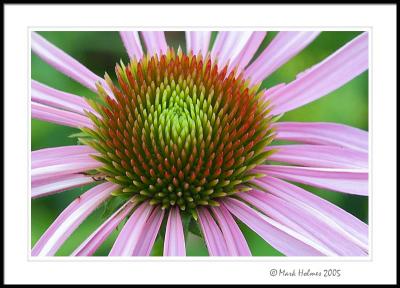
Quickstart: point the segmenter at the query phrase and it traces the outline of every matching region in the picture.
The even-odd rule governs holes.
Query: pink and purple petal
[[[149,256],[161,226],[165,212],[161,207],[155,207],[155,208],[146,223],[144,229],[143,227],[142,235],[137,246],[136,247],[133,253],[134,256]]]
[[[244,74],[246,78],[250,78],[251,84],[256,84],[262,81],[280,67],[301,51],[308,45],[318,36],[320,32],[306,32],[284,31],[278,33],[268,46],[254,62],[245,70]]]
[[[224,236],[222,232],[206,207],[197,209],[200,226],[209,252],[209,256],[235,256],[235,254],[231,254],[230,250],[228,250],[227,244],[225,240]]]
[[[187,31],[185,32],[186,36],[186,50],[188,55],[191,51],[194,55],[200,54],[205,58],[207,54],[211,36],[211,31]]]
[[[232,216],[229,212],[223,205],[219,207],[213,207],[211,208],[215,217],[218,222],[220,228],[227,245],[227,249],[230,255],[235,256],[251,256],[251,252],[245,239],[239,227]]]
[[[344,210],[333,204],[297,186],[276,178],[268,176],[251,181],[264,190],[301,207],[316,214],[320,218],[327,222],[335,229],[344,234],[352,241],[361,247],[366,251],[368,251],[368,225],[363,222]]]
[[[36,165],[39,165],[31,170],[31,178],[32,182],[34,182],[48,178],[52,177],[56,177],[85,172],[91,170],[101,167],[102,163],[94,159],[89,156],[79,156],[75,157],[70,157],[63,159],[50,159],[41,161]]]
[[[62,146],[58,147],[46,148],[34,151],[31,152],[31,157],[32,163],[39,162],[45,160],[50,160],[54,158],[58,158],[59,159],[71,156],[85,155],[98,153],[97,151],[91,147],[86,145],[73,145],[69,146]]]
[[[330,145],[368,152],[368,132],[364,131],[360,129],[341,124],[321,122],[279,122],[273,124],[273,127],[276,132],[275,140],[283,140],[292,141],[311,144]]]
[[[72,233],[92,212],[95,209],[110,196],[110,195],[118,186],[111,183],[103,183],[89,190],[80,196],[69,205],[56,219],[36,243],[31,252],[32,256],[51,256],[55,254],[59,248]]]
[[[228,71],[235,68],[240,72],[247,66],[255,54],[257,50],[261,44],[267,33],[268,32],[259,31],[255,31],[257,32],[253,32],[246,44],[241,51],[238,56],[231,60],[230,64],[229,65]]]
[[[72,112],[59,109],[42,104],[37,103],[32,101],[31,106],[31,114],[32,118],[57,124],[61,125],[68,126],[75,128],[88,127],[90,128],[93,127],[93,124],[89,118],[85,116]]]
[[[352,149],[334,146],[318,145],[279,145],[275,146],[271,145],[271,146],[266,147],[266,151],[274,150],[275,152],[268,157],[268,161],[274,161],[311,167],[334,168],[368,168],[368,153],[352,150]]]
[[[286,180],[300,183],[313,186],[320,188],[332,190],[345,193],[367,196],[368,194],[368,169],[349,169],[327,168],[316,168],[292,166],[270,165],[260,165],[253,170],[253,172],[260,173]]]
[[[136,201],[133,199],[128,201],[122,206],[111,216],[79,246],[70,256],[89,256],[93,255],[100,246],[125,218],[131,211],[136,205]]]
[[[164,251],[163,256],[185,256],[186,254],[185,241],[183,229],[182,222],[180,214],[178,207],[172,207],[170,210],[167,223],[165,236],[164,247]]]
[[[147,51],[151,56],[155,54],[160,55],[165,54],[167,51],[168,46],[166,40],[164,32],[160,31],[142,31],[141,33],[147,49]]]
[[[224,67],[229,61],[233,61],[237,57],[238,57],[243,48],[244,48],[251,37],[252,33],[251,31],[222,31],[218,33],[218,34],[212,49],[211,52],[211,59],[217,61],[219,67]]]
[[[295,205],[274,195],[268,193],[257,191],[251,191],[246,193],[241,193],[240,197],[267,215],[318,243],[319,243],[331,251],[341,256],[365,256],[367,255],[364,250],[355,243],[346,237],[347,236],[335,229],[328,223],[319,218],[319,216],[301,207]]]
[[[31,45],[32,51],[46,62],[67,76],[68,76],[95,92],[97,93],[96,82],[101,82],[106,90],[108,86],[106,85],[104,80],[92,72],[87,68],[79,62],[49,42],[44,38],[35,32],[32,32],[31,37]]]
[[[130,58],[132,59],[134,58],[138,60],[142,58],[143,54],[142,46],[141,45],[139,35],[137,31],[120,31],[120,35],[124,45]]]
[[[93,162],[94,159],[90,156],[93,155],[97,155],[100,153],[96,152],[94,153],[90,152],[89,153],[85,153],[74,155],[69,155],[65,158],[59,157],[55,157],[46,159],[38,160],[33,160],[31,166],[32,170],[35,170],[39,168],[45,168],[45,167],[58,165],[70,163],[75,163],[79,164],[81,162]]]
[[[52,88],[34,80],[31,80],[31,97],[32,101],[56,108],[65,110],[83,115],[85,115],[85,110],[89,111],[93,113],[95,112],[87,103],[84,98],[76,95],[60,91],[56,89]]]
[[[32,182],[31,195],[32,199],[38,198],[65,191],[74,188],[83,186],[91,183],[95,181],[92,177],[80,174],[68,174],[68,175],[56,177],[50,177],[40,180]]]
[[[297,77],[297,79],[287,85],[283,88],[270,95],[269,98],[273,106],[272,113],[276,115],[292,110],[318,99],[335,90],[348,82],[363,72],[368,69],[368,33],[366,32],[357,37],[320,63],[309,69]]]
[[[125,224],[123,228],[117,238],[108,256],[132,256],[135,249],[140,241],[141,237],[143,237],[142,232],[151,213],[154,207],[147,202],[144,202],[136,209]]]
[[[280,83],[278,84],[273,86],[265,90],[263,97],[265,100],[269,100],[268,99],[267,97],[277,91],[283,88],[288,84],[285,83]]]
[[[272,246],[279,251],[288,256],[324,256],[322,255],[334,256],[334,254],[323,246],[316,242],[283,225],[267,216],[260,213],[237,199],[229,198],[223,200],[224,204],[229,211],[240,220],[259,235]]]

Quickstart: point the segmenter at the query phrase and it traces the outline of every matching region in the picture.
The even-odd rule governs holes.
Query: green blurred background
[[[368,130],[368,72],[364,72],[347,84],[326,96],[312,103],[289,112],[284,115],[281,121],[321,121],[341,123]],[[51,42],[78,60],[96,74],[103,76],[106,71],[113,76],[115,63],[122,60],[126,63],[128,58],[118,32],[88,32],[84,31],[64,32],[53,32],[38,32]],[[265,80],[262,86],[269,87],[282,82],[288,82],[295,79],[296,74],[319,62],[359,34],[360,32],[343,31],[337,32],[332,31],[321,33],[309,46]],[[67,205],[91,186],[87,186],[32,201],[31,210],[31,240],[32,246]],[[60,90],[88,97],[95,97],[94,93],[52,68],[32,53],[31,64],[31,75],[33,79]],[[78,130],[61,126],[33,119],[31,129],[31,150],[76,144],[76,139],[67,137]],[[303,187],[343,208],[368,224],[368,197],[350,195],[304,186]],[[103,208],[99,208],[88,218],[81,225],[64,244],[56,255],[68,255],[102,223]],[[240,223],[241,228],[248,242],[253,255],[261,256],[274,255],[281,255],[255,233]],[[187,240],[187,255],[192,256],[199,256],[208,255],[204,240],[190,233]],[[185,49],[185,43],[184,32],[166,32],[168,44],[175,48],[181,47]],[[107,240],[98,250],[95,255],[107,255],[122,226],[118,230],[113,232]],[[260,53],[275,36],[277,32],[268,32],[256,55]],[[162,255],[163,243],[159,236],[157,240],[151,255]],[[211,46],[218,32],[213,32]]]

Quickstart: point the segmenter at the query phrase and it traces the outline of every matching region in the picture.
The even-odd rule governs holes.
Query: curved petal
[[[246,191],[246,193],[238,193],[237,195],[245,202],[273,219],[295,231],[300,234],[309,239],[316,242],[332,253],[333,256],[337,254],[329,248],[311,234],[300,225],[299,225],[294,221],[286,216],[282,213],[271,207],[272,204],[268,202],[264,202],[258,199],[250,193],[253,193],[257,190],[252,190],[250,191]],[[262,192],[266,194],[266,192]]]
[[[130,217],[124,226],[117,238],[108,256],[132,256],[134,250],[137,246],[142,236],[142,231],[145,225],[154,206],[148,204],[148,202],[144,202],[138,207]]]
[[[79,62],[49,42],[44,38],[35,32],[32,32],[31,37],[31,45],[32,51],[46,62],[64,74],[68,76],[95,92],[97,93],[96,82],[101,82],[105,88],[108,88],[106,82],[101,78],[92,72],[87,68]]]
[[[311,102],[333,91],[348,82],[361,73],[368,69],[368,33],[365,32],[348,43],[326,59],[300,75],[297,79],[290,83],[284,88],[276,92],[269,97],[273,106],[272,113],[276,115],[292,110]]]
[[[276,70],[301,51],[308,45],[321,33],[317,31],[307,32],[301,31],[297,32],[293,31],[284,31],[277,34],[268,46],[254,62],[245,70],[244,74],[246,78],[250,78],[250,83],[255,84],[262,81]]]
[[[367,254],[357,244],[350,240],[342,233],[335,229],[328,223],[319,218],[320,217],[303,208],[295,205],[274,195],[268,193],[257,191],[252,191],[244,193],[240,193],[240,197],[267,215],[318,243],[324,246],[331,251],[341,256],[366,256]]]
[[[191,52],[195,55],[200,54],[205,58],[208,51],[208,49],[210,42],[211,35],[211,31],[187,31],[185,32],[186,36],[186,50],[188,54]]]
[[[31,198],[36,198],[67,190],[68,189],[85,185],[96,180],[93,178],[79,173],[86,170],[75,172],[57,173],[53,176],[49,175],[37,175],[37,169],[55,165],[70,163],[76,163],[81,161],[85,163],[94,160],[88,155],[98,153],[92,148],[85,145],[74,145],[70,146],[40,149],[36,151],[32,151],[31,156],[31,167],[35,171],[32,178]]]
[[[278,140],[286,140],[312,144],[331,145],[348,148],[361,151],[368,152],[368,132],[346,125],[333,123],[315,122],[279,122],[272,124],[272,126],[276,132],[275,139]]]
[[[346,193],[367,196],[368,194],[368,170],[364,169],[342,169],[297,167],[291,166],[269,165],[260,165],[251,171],[258,173],[265,173],[266,175],[317,187]]]
[[[134,207],[136,205],[136,201],[132,200],[128,201],[121,207],[111,216],[97,229],[70,255],[73,256],[91,256],[107,238],[117,227],[121,222],[130,212]]]
[[[49,166],[64,164],[70,163],[89,162],[93,161],[94,159],[90,156],[93,155],[100,154],[96,151],[95,153],[91,152],[87,152],[85,153],[83,152],[79,154],[71,154],[67,156],[56,157],[43,159],[33,159],[32,162],[31,167],[33,170]]]
[[[220,31],[217,36],[215,42],[211,51],[211,59],[215,60],[216,59],[220,68],[224,67],[226,64],[234,59],[238,56],[249,40],[252,34],[252,31]]]
[[[253,32],[251,36],[246,44],[241,51],[238,56],[231,60],[234,60],[229,63],[228,71],[229,71],[234,68],[236,68],[241,72],[247,65],[251,60],[255,54],[257,50],[261,44],[267,33],[268,32],[258,31],[257,32]]]
[[[203,233],[204,237],[210,256],[233,256],[236,254],[231,254],[227,247],[225,239],[223,234],[215,221],[212,217],[207,208],[201,208],[197,209],[200,226]]]
[[[32,102],[31,105],[31,113],[32,117],[44,121],[51,122],[56,124],[68,126],[76,128],[85,127],[89,127],[89,128],[93,127],[93,124],[89,118],[85,116],[72,112],[62,110],[38,103]]]
[[[133,59],[131,58],[141,59],[143,55],[143,52],[139,37],[139,35],[137,31],[120,31],[120,35],[124,45],[130,58]]]
[[[222,200],[227,209],[240,220],[253,230],[272,246],[287,256],[321,256],[326,255],[333,256],[331,252],[319,244],[307,238],[274,220],[256,211],[237,199],[229,198]]]
[[[31,98],[33,102],[35,102],[54,107],[77,113],[85,116],[85,110],[96,113],[88,104],[83,97],[68,93],[60,91],[45,85],[35,80],[31,80]]]
[[[363,152],[341,147],[320,145],[279,145],[275,146],[270,146],[266,147],[267,151],[272,150],[276,151],[268,157],[268,161],[275,161],[311,167],[334,168],[368,168],[368,153]]]
[[[182,223],[179,208],[175,207],[170,209],[169,217],[168,218],[165,237],[164,246],[164,251],[163,256],[185,256],[186,254],[185,242]]]
[[[51,256],[55,254],[59,248],[64,242],[91,212],[110,196],[110,195],[118,186],[111,183],[103,183],[87,191],[72,202],[56,219],[36,243],[31,252],[32,256]]]
[[[153,211],[146,223],[143,229],[141,238],[139,242],[134,250],[133,255],[136,256],[149,256],[150,254],[158,233],[164,216],[165,211],[160,208],[161,207],[156,207]]]
[[[46,148],[34,151],[31,152],[31,157],[32,163],[55,158],[62,158],[72,156],[82,155],[86,155],[89,153],[96,153],[97,151],[91,147],[86,145],[73,145],[69,146],[62,146],[58,147]]]
[[[167,52],[168,47],[165,36],[164,32],[160,31],[142,31],[141,33],[147,49],[147,51],[150,55],[157,54],[159,55],[164,54]]]
[[[31,193],[31,198],[33,199],[42,197],[74,188],[86,185],[95,181],[92,177],[87,176],[80,174],[72,174],[58,177],[52,177],[32,182]]]
[[[222,232],[226,242],[229,255],[236,256],[251,256],[251,253],[246,241],[239,227],[232,216],[229,212],[223,205],[219,207],[211,207],[217,221]]]
[[[262,178],[252,180],[253,183],[264,190],[301,207],[311,212],[331,225],[332,229],[335,229],[344,234],[352,241],[361,247],[366,251],[368,251],[368,225],[363,222],[351,214],[326,200],[319,197],[297,186],[276,178],[266,176]]]
[[[76,173],[80,173],[101,167],[102,163],[88,156],[81,156],[77,157],[66,158],[62,160],[58,159],[52,160],[45,160],[36,168],[31,169],[31,178],[32,182],[43,180],[47,178],[59,176],[64,176],[70,174]],[[46,161],[46,163],[43,162]]]
[[[281,89],[287,85],[286,83],[280,83],[278,84],[273,86],[265,90],[264,97],[264,98],[268,98],[267,97],[280,89]]]

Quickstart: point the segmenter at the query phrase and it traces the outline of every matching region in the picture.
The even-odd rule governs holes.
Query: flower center
[[[88,137],[85,141],[100,153],[93,156],[105,165],[98,171],[105,174],[107,180],[118,184],[122,187],[115,195],[135,195],[143,201],[148,199],[151,204],[161,205],[164,209],[177,205],[183,210],[193,211],[200,205],[218,205],[218,198],[233,194],[244,189],[247,182],[256,176],[251,170],[266,159],[269,153],[263,150],[273,139],[267,102],[262,99],[263,91],[257,92],[259,87],[249,87],[247,82],[240,75],[236,77],[234,71],[228,73],[228,67],[221,68],[207,56],[204,60],[201,56],[188,55],[170,50],[164,55],[150,57],[146,56],[139,61],[134,59],[126,66],[122,63],[116,66],[117,85],[106,75],[106,80],[115,97],[108,95],[102,86],[98,85],[98,91],[103,103],[89,102],[99,115],[87,112],[94,125],[93,129],[82,128]]]

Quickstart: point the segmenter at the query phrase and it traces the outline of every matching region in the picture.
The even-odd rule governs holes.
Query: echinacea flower
[[[290,83],[277,85],[266,90],[260,88],[261,82],[308,45],[318,36],[318,32],[280,32],[255,60],[251,62],[267,32],[219,32],[213,46],[209,49],[211,32],[186,32],[186,52],[169,48],[163,32],[140,32],[147,51],[142,47],[138,31],[127,31],[120,34],[130,59],[129,63],[118,63],[115,68],[116,82],[107,75],[102,79],[36,33],[32,33],[32,51],[56,69],[97,93],[97,99],[89,99],[57,90],[32,80],[31,111],[34,118],[80,129],[79,145],[44,149],[32,152],[32,199],[92,183],[97,184],[73,201],[55,220],[33,247],[32,256],[52,256],[86,217],[104,202],[120,199],[119,206],[71,255],[91,256],[119,224],[126,220],[110,252],[109,256],[149,256],[157,235],[164,237],[164,256],[185,256],[185,233],[193,226],[199,227],[211,256],[251,256],[250,249],[237,223],[241,221],[276,249],[289,256],[363,256],[368,254],[368,225],[342,209],[294,184],[298,183],[350,194],[368,196],[368,132],[341,124],[316,122],[279,122],[280,115],[311,102],[338,88],[368,69],[368,33],[362,33],[323,61],[301,73]],[[294,143],[276,144],[276,139]]]

